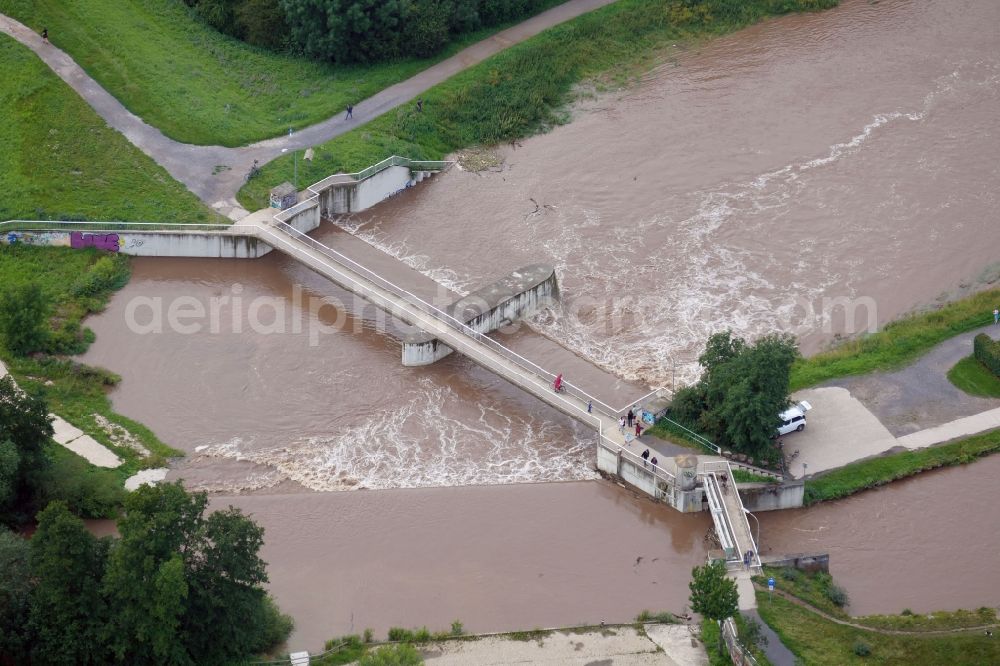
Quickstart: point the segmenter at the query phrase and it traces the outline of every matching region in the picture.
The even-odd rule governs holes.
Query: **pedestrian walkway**
[[[439,63],[356,104],[351,119],[345,119],[343,109],[331,109],[331,118],[289,135],[283,135],[239,148],[185,144],[172,140],[131,112],[82,69],[69,55],[42,39],[34,30],[0,13],[0,30],[34,51],[53,71],[76,91],[105,121],[187,187],[206,204],[235,221],[248,214],[236,201],[236,194],[243,185],[243,178],[255,161],[262,165],[274,160],[287,150],[301,150],[324,143],[417,97],[441,82],[499,52],[554,26],[609,4],[615,0],[570,0],[468,47]],[[230,169],[218,169],[221,164]]]
[[[55,414],[50,414],[54,433],[52,437],[56,442],[84,458],[93,465],[106,468],[116,468],[122,464],[122,460],[106,447],[82,431]],[[0,360],[0,379],[9,374],[5,365]]]

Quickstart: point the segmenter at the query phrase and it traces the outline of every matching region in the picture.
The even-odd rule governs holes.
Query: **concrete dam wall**
[[[460,299],[445,309],[448,314],[463,322],[478,333],[488,333],[496,330],[557,301],[559,296],[558,283],[554,268],[550,266],[535,264],[520,269],[495,283],[479,289]],[[420,332],[404,336],[402,347],[402,363],[406,366],[418,366],[429,365],[452,353],[452,349],[432,335]]]

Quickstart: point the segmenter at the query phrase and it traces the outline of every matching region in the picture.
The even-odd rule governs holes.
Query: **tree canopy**
[[[793,336],[782,334],[764,336],[752,344],[726,331],[710,336],[704,352],[698,359],[704,371],[697,384],[678,391],[673,400],[671,413],[676,419],[694,426],[721,445],[767,461],[775,455],[771,441],[780,422],[779,414],[787,408],[791,366],[799,354]]]
[[[703,566],[695,567],[692,571],[692,579],[689,584],[691,608],[695,612],[711,620],[718,622],[736,614],[738,607],[738,593],[735,582],[728,577],[725,563],[720,560],[716,560]]]
[[[233,507],[206,515],[207,495],[189,493],[178,483],[142,487],[125,499],[125,515],[118,522],[120,538],[95,539],[62,502],[53,502],[38,515],[38,528],[30,543],[30,559],[16,538],[0,536],[0,603],[0,664],[7,658],[15,663],[50,664],[152,663],[185,665],[231,663],[262,652],[284,641],[291,630],[291,618],[281,615],[262,587],[267,580],[266,565],[258,554],[263,544],[263,529]]]
[[[12,354],[23,355],[44,349],[48,338],[49,327],[47,321],[49,303],[40,286],[33,283],[24,283],[7,287],[0,295],[0,330],[6,347]]]
[[[43,400],[22,392],[9,375],[0,379],[0,519],[8,523],[18,522],[12,514],[16,507],[28,506],[42,475],[49,466],[49,460],[44,451],[44,446],[53,432],[47,406]]]

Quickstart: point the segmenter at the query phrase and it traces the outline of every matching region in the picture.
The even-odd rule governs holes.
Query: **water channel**
[[[452,170],[340,224],[409,265],[406,270],[381,259],[394,279],[431,278],[462,293],[530,262],[552,262],[560,273],[564,305],[509,338],[519,351],[624,404],[648,386],[689,380],[705,337],[727,326],[749,336],[779,328],[797,333],[807,354],[868,325],[996,280],[1000,178],[1000,3],[983,0],[849,0],[830,12],[783,17],[704,44],[679,44],[634,87],[581,101],[572,123],[503,150],[503,168],[478,174]],[[629,618],[644,607],[681,610],[690,566],[702,557],[706,517],[682,517],[593,479],[593,434],[459,357],[426,368],[402,368],[396,339],[381,332],[380,318],[295,263],[274,254],[257,261],[135,260],[133,279],[90,324],[98,339],[83,359],[123,375],[114,406],[189,454],[172,475],[253,512],[267,529],[272,590],[299,622],[294,640],[313,650],[329,635],[391,624],[445,626],[458,617],[476,631]],[[808,511],[762,516],[765,547],[774,550],[828,550],[858,613],[995,605],[1000,587],[990,561],[1000,548],[998,520],[988,506],[1000,462],[988,460]],[[202,302],[238,296],[247,307],[233,320],[231,299],[214,332],[137,334],[126,324],[137,299],[192,297]],[[359,241],[330,223],[316,234],[333,245]],[[252,318],[285,324],[284,334],[254,332]],[[302,295],[343,302],[316,310],[301,302]],[[340,329],[311,339],[310,328],[321,323]]]

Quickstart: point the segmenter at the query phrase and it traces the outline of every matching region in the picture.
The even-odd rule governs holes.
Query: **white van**
[[[794,431],[803,431],[806,425],[805,413],[811,409],[811,405],[806,401],[801,401],[787,410],[781,413],[780,417],[782,421],[777,430],[777,435],[781,436]]]

